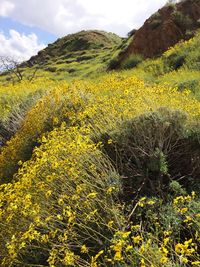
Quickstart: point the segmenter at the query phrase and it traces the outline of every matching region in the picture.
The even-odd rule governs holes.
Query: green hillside
[[[39,51],[38,55],[32,57],[26,62],[20,65],[20,71],[24,78],[29,78],[36,70],[36,77],[46,77],[58,80],[59,79],[65,79],[82,78],[94,75],[105,70],[112,54],[114,54],[117,47],[121,44],[122,40],[120,37],[115,34],[102,31],[82,31],[77,33],[68,35],[58,40],[43,50]],[[11,77],[7,73],[3,73],[0,78],[3,81],[10,81]]]
[[[200,34],[198,30],[194,37],[187,41],[182,41],[178,43],[173,47],[169,49],[160,57],[152,59],[143,60],[141,56],[135,55],[129,57],[122,67],[125,74],[127,69],[132,69],[132,73],[138,77],[144,79],[149,83],[155,83],[160,84],[166,83],[171,86],[176,87],[181,91],[183,91],[186,89],[190,89],[195,98],[199,99],[199,86],[200,56],[200,52],[199,48],[200,44]],[[126,72],[129,73],[129,71]]]
[[[145,60],[138,54],[128,58],[120,71],[108,71],[118,53],[126,47],[132,39],[122,39],[113,34],[96,31],[83,31],[60,39],[20,66],[23,76],[22,81],[13,80],[10,73],[2,73],[0,81],[0,249],[0,266],[5,267],[66,267],[187,267],[200,266],[200,101],[200,34],[198,30],[192,39],[178,43],[159,57]],[[38,67],[36,75],[32,81],[26,79]]]

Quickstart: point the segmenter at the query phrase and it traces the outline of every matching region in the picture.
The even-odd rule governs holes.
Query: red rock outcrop
[[[119,56],[119,63],[123,62],[124,60],[132,54],[140,54],[144,56],[144,58],[150,58],[161,55],[165,51],[170,47],[174,45],[182,39],[189,39],[191,35],[200,25],[200,0],[186,0],[182,1],[175,5],[167,5],[160,9],[156,13],[146,20],[144,24],[135,34],[132,41],[126,50],[122,52]]]

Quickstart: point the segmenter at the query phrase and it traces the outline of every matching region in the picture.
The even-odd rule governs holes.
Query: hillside
[[[46,77],[55,79],[72,79],[77,77],[82,78],[103,72],[106,69],[111,56],[122,42],[122,38],[121,38],[115,34],[102,31],[97,31],[83,31],[73,34],[71,34],[59,39],[55,42],[48,45],[48,47],[38,52],[38,55],[31,57],[28,61],[21,64],[19,69],[25,79],[31,76],[36,70],[36,77]],[[5,72],[0,75],[0,79],[3,81],[10,81],[12,74]]]
[[[0,81],[0,250],[0,267],[7,267],[200,267],[200,261],[200,80],[200,33],[197,29],[192,38],[180,41],[159,56],[146,59],[135,54],[123,62],[119,71],[105,71],[110,65],[118,63],[118,54],[129,46],[137,33],[126,40],[112,34],[96,31],[84,31],[61,38],[20,66],[24,76],[21,82],[9,80],[9,73],[2,73]],[[26,78],[39,67],[36,77],[31,81]],[[192,2],[188,0],[180,3],[185,5]]]
[[[23,82],[13,87],[0,87],[6,101],[11,100],[12,106],[5,108],[5,116],[12,112],[12,119],[17,107],[12,104],[14,99],[18,105],[17,113],[22,116],[15,117],[15,125],[20,121],[16,132],[1,150],[0,159],[0,177],[2,185],[0,186],[1,220],[0,234],[1,257],[0,262],[1,266],[81,266],[141,266],[170,266],[181,266],[184,257],[184,266],[198,266],[199,260],[199,179],[200,171],[198,158],[200,154],[199,133],[200,103],[189,95],[188,91],[181,93],[175,88],[164,85],[148,85],[130,73],[123,74],[117,73],[100,78],[99,82],[82,81],[64,82],[36,81],[29,85]],[[22,108],[22,100],[26,97],[35,100],[24,115]]]
[[[200,27],[200,0],[185,0],[175,4],[167,4],[146,20],[144,24],[141,28],[136,31],[129,45],[125,50],[120,53],[117,66],[119,68],[126,59],[132,55],[139,54],[143,56],[143,58],[151,58],[157,56],[159,56],[169,48],[173,46],[181,40],[187,40],[194,36],[195,31]]]
[[[32,57],[28,60],[27,65],[31,66],[35,64],[43,64],[47,63],[49,59],[53,59],[56,58],[56,60],[63,58],[67,60],[68,58],[73,57],[73,52],[75,56],[76,55],[80,55],[76,52],[85,51],[94,50],[98,50],[102,48],[107,48],[108,49],[121,43],[121,38],[114,34],[101,31],[82,31],[77,33],[68,35],[64,37],[59,39],[55,42],[53,44],[49,44],[48,47],[38,53],[38,55]],[[81,57],[77,59],[81,61],[81,58]],[[84,52],[81,54],[84,55]],[[83,56],[82,60],[84,60]]]

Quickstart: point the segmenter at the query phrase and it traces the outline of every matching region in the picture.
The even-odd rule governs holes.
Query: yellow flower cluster
[[[98,137],[115,129],[124,122],[144,113],[154,111],[161,107],[167,107],[173,110],[179,109],[188,114],[187,124],[194,123],[200,116],[200,103],[192,98],[186,93],[180,93],[176,89],[158,85],[148,86],[142,81],[134,77],[129,77],[117,74],[112,74],[104,76],[101,82],[77,81],[68,86],[64,81],[51,86],[51,91],[46,93],[27,113],[21,127],[14,137],[8,141],[7,146],[3,147],[0,156],[0,175],[1,183],[14,175],[12,183],[0,185],[0,230],[1,266],[24,266],[23,261],[34,259],[34,255],[38,253],[46,259],[46,264],[52,267],[63,266],[89,266],[93,267],[114,265],[118,267],[118,263],[135,260],[138,266],[162,266],[170,261],[169,255],[173,253],[173,249],[168,248],[169,241],[166,235],[164,240],[156,240],[148,235],[144,238],[142,231],[143,227],[142,222],[132,227],[128,225],[119,200],[120,182],[120,176],[107,156],[102,153],[102,143],[97,141]],[[193,200],[194,195],[175,198],[174,203],[175,210],[181,204],[181,209],[188,208],[186,204]],[[144,198],[138,201],[138,208],[154,207],[155,201]],[[177,253],[184,251],[186,244],[175,244],[175,249]],[[192,256],[196,241],[187,246]],[[109,136],[106,145],[115,146],[114,142]],[[178,210],[181,214],[185,214],[186,210]],[[35,85],[39,91],[40,85]]]
[[[191,197],[190,195],[186,196],[179,196],[174,199],[173,204],[173,205],[177,212],[179,212],[179,213],[183,214],[187,213],[188,209],[188,207],[187,207],[190,202],[195,199],[195,192],[192,192]],[[187,219],[189,220],[189,216]]]
[[[181,41],[174,46],[169,48],[163,55],[165,57],[169,57],[169,56],[182,50],[183,48],[186,49],[187,47],[192,49],[191,47],[194,45],[198,45],[199,37],[199,33],[197,33],[195,37],[188,39],[190,40]]]
[[[30,158],[31,150],[45,132],[51,130],[55,127],[60,125],[64,119],[68,125],[88,124],[92,128],[94,133],[99,135],[114,129],[124,121],[131,119],[145,112],[149,112],[165,106],[171,109],[179,109],[189,114],[190,120],[194,121],[200,114],[200,106],[199,102],[189,97],[187,92],[181,93],[176,89],[168,87],[164,85],[148,86],[142,81],[134,77],[119,76],[115,74],[103,77],[101,82],[97,83],[80,81],[76,81],[69,86],[66,82],[55,83],[54,88],[52,82],[50,85],[50,91],[42,98],[28,111],[21,127],[17,133],[7,144],[2,150],[0,157],[0,180],[6,181],[10,180],[18,168],[18,162],[23,162]],[[41,86],[41,82],[33,86],[35,90],[40,90]],[[42,141],[45,141],[45,136],[43,136]],[[107,143],[112,143],[110,138]],[[126,87],[126,92],[123,91]]]

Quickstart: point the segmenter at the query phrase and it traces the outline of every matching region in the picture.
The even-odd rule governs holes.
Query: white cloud
[[[32,55],[36,54],[37,52],[45,47],[44,44],[42,44],[38,43],[38,39],[36,35],[33,33],[28,35],[22,34],[21,34],[15,30],[10,29],[12,30],[9,31],[9,35],[10,36],[6,37],[3,32],[0,32],[0,56],[10,56],[16,59],[23,60],[29,59]]]
[[[1,5],[2,13],[20,22],[30,26],[36,26],[60,36],[75,32],[84,29],[99,29],[112,31],[121,35],[125,35],[129,30],[140,27],[146,18],[166,3],[166,0],[122,0],[124,1],[116,0],[42,0],[0,0],[4,2]]]
[[[11,2],[6,0],[1,0],[0,7],[0,16],[7,16],[11,13],[15,6],[14,3]]]

